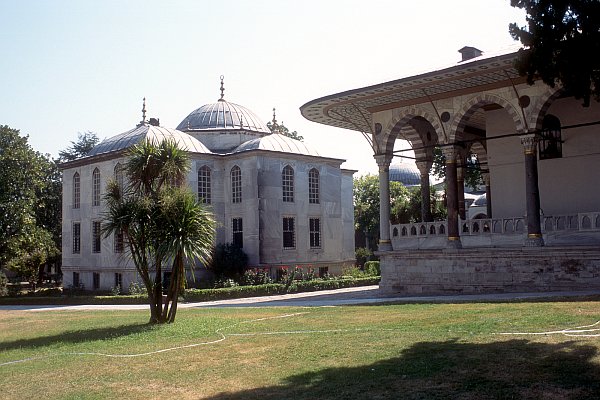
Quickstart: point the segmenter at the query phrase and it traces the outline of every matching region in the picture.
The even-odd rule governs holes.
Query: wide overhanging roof
[[[302,115],[310,121],[332,126],[368,133],[372,131],[372,113],[449,98],[474,92],[512,85],[525,81],[513,66],[517,55],[513,48],[511,53],[483,55],[447,68],[362,88],[347,91],[313,100],[300,107]]]

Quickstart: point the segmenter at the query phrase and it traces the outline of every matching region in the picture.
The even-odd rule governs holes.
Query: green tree
[[[513,38],[520,41],[526,48],[520,50],[516,66],[520,73],[527,76],[529,84],[540,78],[552,88],[559,82],[568,93],[579,99],[583,99],[584,106],[589,106],[591,96],[600,101],[600,28],[600,2],[596,0],[511,0],[511,6],[526,10],[527,26],[520,27],[515,23],[510,24],[509,31]]]
[[[472,153],[469,153],[466,160],[465,181],[465,185],[475,190],[480,185],[484,184],[480,165],[476,155]],[[436,147],[433,152],[433,162],[431,172],[433,175],[440,179],[445,179],[445,157],[440,147]]]
[[[283,122],[280,124],[275,123],[274,125],[272,121],[267,122],[267,126],[271,131],[273,133],[276,131],[281,134],[296,140],[303,141],[304,138],[295,131],[290,132],[288,128],[283,124]]]
[[[81,158],[87,155],[92,148],[98,144],[99,139],[96,133],[89,131],[82,133],[78,133],[78,139],[75,141],[71,141],[71,146],[70,146],[63,150],[59,151],[59,157],[58,162],[65,162],[72,161],[76,159]]]
[[[29,144],[27,137],[21,137],[19,131],[6,126],[0,126],[0,268],[8,268],[16,271],[24,278],[35,282],[42,265],[52,257],[57,257],[59,251],[51,233],[45,223],[43,209],[52,202],[45,198],[45,194],[50,191],[50,186],[54,183],[47,180],[48,176],[52,174],[55,166],[48,158],[33,150]]]
[[[186,278],[186,269],[192,271],[197,261],[207,266],[210,260],[215,234],[215,221],[209,210],[195,200],[195,196],[182,184],[190,167],[189,157],[183,150],[179,149],[174,141],[166,140],[157,145],[147,141],[133,147],[129,152],[125,170],[129,183],[128,187],[122,188],[114,181],[108,184],[106,198],[107,210],[103,229],[105,236],[116,233],[122,233],[130,256],[147,290],[151,314],[149,323],[172,323],[175,319],[179,294],[184,287]],[[171,262],[169,285],[166,289],[163,279],[164,264]],[[166,298],[163,304],[163,288],[166,290]]]
[[[366,237],[370,248],[375,250],[377,241],[379,237],[379,221],[380,209],[379,186],[379,179],[377,176],[368,174],[354,179],[353,193],[354,203],[355,230],[363,233]],[[409,209],[408,204],[410,196],[408,189],[398,182],[392,181],[390,184],[390,202],[391,206],[390,217],[392,221],[409,221],[410,217],[404,214]]]

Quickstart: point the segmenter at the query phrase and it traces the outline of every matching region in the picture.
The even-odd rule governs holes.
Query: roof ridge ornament
[[[220,90],[221,93],[219,101],[225,101],[224,96],[224,75],[221,75],[220,78],[221,83]]]
[[[142,110],[142,119],[138,125],[139,126],[145,125],[146,123],[146,99],[144,96],[143,101],[143,106],[141,112]]]
[[[272,133],[281,134],[279,124],[277,123],[276,116],[276,109],[274,106],[273,111],[272,129]]]

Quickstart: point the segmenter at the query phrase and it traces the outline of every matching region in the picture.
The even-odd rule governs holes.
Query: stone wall
[[[600,249],[596,247],[574,247],[506,248],[451,249],[421,250],[400,250],[380,253],[382,277],[380,287],[383,293],[412,295],[493,293],[510,292],[534,292],[559,291],[600,290]]]

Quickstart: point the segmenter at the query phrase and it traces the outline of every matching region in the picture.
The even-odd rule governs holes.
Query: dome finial
[[[272,133],[280,133],[279,125],[278,124],[276,118],[276,109],[274,106],[273,111],[273,116],[272,125],[271,129]]]
[[[224,75],[222,75],[220,76],[221,84],[220,89],[221,93],[219,101],[225,101],[224,98]]]
[[[143,101],[143,107],[141,111],[142,111],[142,120],[140,121],[140,125],[142,125],[146,123],[146,99],[144,96]]]

